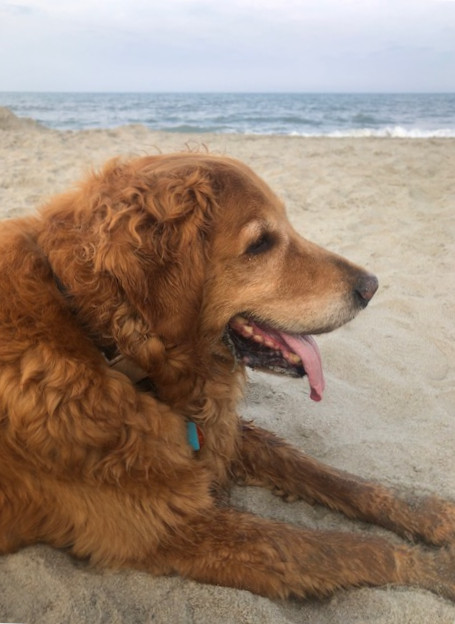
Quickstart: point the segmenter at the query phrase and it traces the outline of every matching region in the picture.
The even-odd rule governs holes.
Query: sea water
[[[172,132],[201,133],[209,132],[226,133],[351,137],[364,136],[425,138],[430,137],[455,137],[455,94],[353,94],[261,93],[4,93],[0,94],[0,106],[6,106],[18,116],[31,118],[50,128],[68,130],[107,128],[130,124],[141,124],[151,129]]]

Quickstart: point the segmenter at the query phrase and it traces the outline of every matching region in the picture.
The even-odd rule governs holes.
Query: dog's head
[[[107,278],[116,283],[144,322],[146,333],[158,336],[166,345],[190,344],[204,352],[212,347],[219,352],[220,344],[239,362],[257,368],[298,376],[308,375],[314,400],[322,395],[323,381],[319,352],[311,335],[330,331],[352,319],[369,301],[377,289],[376,278],[340,257],[330,253],[299,236],[287,219],[283,205],[266,184],[245,165],[232,159],[201,154],[178,154],[137,159],[126,163],[114,162],[87,183],[82,193],[71,200],[74,226],[86,233],[79,239],[84,248],[75,254],[88,261],[99,282]]]
[[[214,227],[206,292],[206,301],[203,318],[208,322],[218,318],[221,327],[225,327],[225,339],[238,359],[252,367],[299,377],[307,374],[311,388],[311,398],[320,400],[324,386],[320,356],[316,343],[311,335],[331,331],[350,320],[367,305],[377,289],[377,279],[362,269],[302,238],[292,227],[287,218],[283,204],[263,181],[241,163],[223,160],[214,163],[218,184],[219,213]]]

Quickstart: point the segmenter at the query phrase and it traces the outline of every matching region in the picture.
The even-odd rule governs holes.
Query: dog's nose
[[[355,291],[361,302],[365,307],[372,298],[376,292],[378,288],[378,280],[375,275],[366,273],[360,276],[357,281],[355,287]]]

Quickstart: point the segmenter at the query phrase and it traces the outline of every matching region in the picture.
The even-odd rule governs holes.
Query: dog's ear
[[[182,251],[189,251],[198,239],[205,240],[209,232],[212,221],[212,213],[215,206],[215,200],[212,175],[207,169],[197,165],[184,165],[166,170],[153,170],[149,173],[145,172],[148,189],[144,196],[146,210],[154,224],[154,250],[162,259],[169,258]]]
[[[183,333],[188,324],[195,323],[201,303],[206,263],[207,239],[210,235],[212,216],[216,203],[210,172],[197,165],[185,164],[181,166],[165,167],[146,162],[141,166],[136,165],[128,164],[112,168],[102,179],[103,185],[95,211],[100,214],[99,233],[94,261],[96,274],[108,273],[116,279],[131,303],[147,320],[154,332],[170,335],[176,338]]]

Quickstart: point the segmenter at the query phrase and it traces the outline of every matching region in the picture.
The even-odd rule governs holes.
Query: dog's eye
[[[270,233],[263,233],[259,238],[251,243],[247,248],[245,253],[248,255],[258,255],[267,251],[273,246],[274,240]]]

